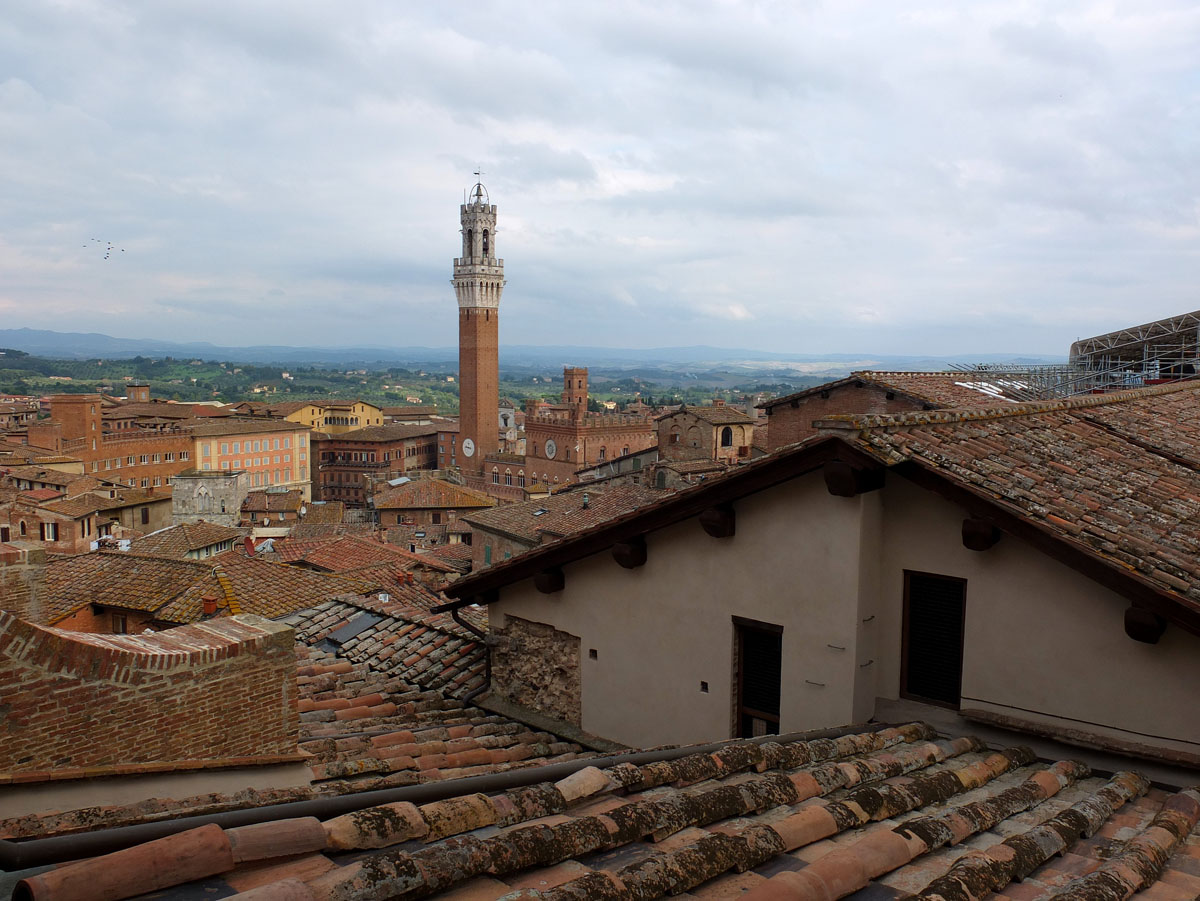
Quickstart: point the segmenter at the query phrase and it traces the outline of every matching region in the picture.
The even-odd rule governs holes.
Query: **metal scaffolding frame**
[[[1195,377],[1200,371],[1200,310],[1076,341],[1072,346],[1068,363],[1063,365],[1023,366],[1006,364],[952,365],[952,369],[979,382],[993,385],[1003,390],[1004,396],[1018,400],[1044,400],[1097,392],[1134,388],[1167,380]]]

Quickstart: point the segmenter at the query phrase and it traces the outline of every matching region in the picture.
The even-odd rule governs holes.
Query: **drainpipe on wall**
[[[460,613],[461,608],[455,607],[450,611],[452,619],[461,626],[478,637],[484,646],[485,654],[485,674],[483,684],[472,690],[461,699],[463,703],[468,704],[485,691],[490,689],[492,677],[492,641],[487,633],[462,619]]]

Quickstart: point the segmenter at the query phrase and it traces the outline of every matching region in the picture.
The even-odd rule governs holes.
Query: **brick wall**
[[[770,451],[802,440],[816,433],[812,425],[813,421],[839,414],[887,414],[922,410],[927,406],[920,401],[892,392],[888,392],[880,386],[865,384],[861,388],[851,384],[827,391],[828,397],[823,397],[820,391],[795,401],[781,403],[770,408],[767,429],[767,446]]]
[[[150,635],[89,635],[36,626],[0,611],[0,782],[6,774],[23,774],[22,780],[85,775],[82,768],[110,773],[275,762],[297,753],[296,668],[292,629],[262,618],[246,615],[186,626]]]
[[[41,549],[30,549],[21,553],[19,561],[0,566],[0,611],[4,611],[26,620],[40,620],[43,616],[40,595],[44,587],[45,573],[45,551]]]

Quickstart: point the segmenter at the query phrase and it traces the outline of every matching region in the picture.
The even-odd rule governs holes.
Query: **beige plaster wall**
[[[880,651],[877,688],[881,697],[898,697],[904,568],[967,579],[962,705],[1140,742],[1196,751],[1200,738],[1200,714],[1196,714],[1196,694],[1200,686],[1200,639],[1170,625],[1157,645],[1136,642],[1123,633],[1123,613],[1129,601],[1010,535],[987,552],[968,551],[961,543],[962,512],[954,505],[900,478],[890,478],[883,495],[883,529],[888,539],[881,553]]]
[[[499,624],[502,613],[552,625],[581,638],[583,729],[634,746],[710,741],[732,734],[734,615],[784,626],[781,729],[789,731],[860,721],[872,716],[877,697],[895,699],[899,692],[904,570],[916,570],[967,579],[962,705],[1142,743],[1198,751],[1200,718],[1193,709],[1200,680],[1200,639],[1171,626],[1156,646],[1133,642],[1122,630],[1127,600],[1010,535],[986,553],[968,551],[961,544],[961,509],[891,473],[884,490],[849,499],[828,496],[820,474],[813,474],[737,502],[737,535],[713,540],[694,519],[648,535],[648,563],[637,570],[623,570],[605,553],[568,565],[564,592],[543,596],[528,581],[505,589],[490,611]]]
[[[856,703],[854,685],[857,669],[860,509],[865,499],[831,498],[817,473],[736,503],[737,535],[726,540],[709,537],[694,519],[648,535],[648,563],[634,570],[624,570],[605,552],[565,567],[565,590],[552,595],[539,594],[529,581],[503,590],[500,601],[490,607],[493,618],[508,613],[529,620],[548,623],[581,638],[583,729],[634,746],[710,741],[732,734],[734,616],[784,625],[781,729],[791,731],[847,722],[873,704],[873,692]]]

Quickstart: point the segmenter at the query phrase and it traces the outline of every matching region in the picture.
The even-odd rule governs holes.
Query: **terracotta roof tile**
[[[290,489],[286,491],[253,490],[249,492],[241,507],[242,512],[271,513],[298,513],[301,506],[305,504],[302,491],[298,489]]]
[[[374,566],[386,566],[403,570],[419,566],[447,573],[455,571],[455,567],[438,559],[414,553],[396,546],[358,535],[348,535],[329,538],[295,539],[290,536],[274,544],[282,562],[302,562],[334,573]]]
[[[755,418],[734,407],[723,405],[716,405],[712,406],[685,406],[656,418],[656,421],[667,419],[684,413],[690,414],[703,421],[716,425],[736,424],[743,425],[752,425],[756,422]]]
[[[368,536],[372,534],[375,528],[372,523],[347,523],[309,522],[307,515],[304,520],[291,525],[288,535],[288,539],[307,540],[317,538],[328,538],[349,535],[359,535]]]
[[[491,507],[495,503],[493,499],[481,492],[441,479],[419,479],[379,492],[374,501],[376,509],[438,509],[442,508],[465,509]]]
[[[319,501],[308,503],[306,513],[302,521],[307,524],[339,524],[343,521],[345,510],[345,504],[340,501]]]
[[[222,611],[228,611],[225,589],[218,577],[223,576],[241,611],[274,618],[343,595],[359,595],[373,589],[371,581],[334,576],[246,557],[238,550],[199,561],[108,551],[52,559],[47,565],[45,587],[41,597],[46,624],[53,624],[89,603],[150,613],[157,620],[168,623],[192,623],[203,618],[202,600],[207,594],[220,598]]]
[[[170,557],[180,559],[187,557],[188,552],[197,550],[227,541],[235,541],[248,534],[248,530],[230,527],[207,522],[181,524],[156,531],[133,541],[130,546],[131,552],[142,555]]]
[[[374,426],[369,426],[343,433],[333,436],[332,440],[337,441],[362,442],[385,442],[427,436],[435,436],[439,428],[435,425],[418,425],[403,423],[390,423]]]
[[[542,536],[557,537],[573,534],[654,503],[666,496],[663,490],[635,485],[600,487],[584,485],[552,496],[467,514],[461,519],[479,528],[503,533],[536,545]]]
[[[928,727],[910,726],[809,741],[731,742],[714,753],[692,753],[639,765],[593,758],[570,775],[489,795],[463,793],[424,803],[398,802],[325,820],[323,858],[333,863],[296,872],[290,883],[275,883],[268,897],[368,899],[375,898],[649,899],[671,897],[834,900],[865,889],[864,898],[891,899],[904,895],[962,901],[998,892],[1001,899],[1099,898],[1115,887],[1122,897],[1153,886],[1164,899],[1194,895],[1196,862],[1200,860],[1200,791],[1162,792],[1133,772],[1098,778],[1082,762],[1037,763],[1024,747],[991,752],[971,738],[931,742]],[[314,730],[358,723],[356,736],[315,735],[306,743],[319,758],[313,769],[326,785],[409,784],[429,773],[473,772],[485,757],[507,767],[525,755],[551,752],[557,743],[490,717],[478,719],[464,709],[439,711],[425,728],[400,729],[389,715],[337,718],[337,713],[423,704],[420,691],[409,699],[381,676],[319,654],[301,672],[301,693],[317,708],[305,714]],[[278,855],[312,853],[299,820],[285,820],[256,828]],[[172,898],[205,898],[236,881],[233,859],[227,856],[202,879],[173,889]],[[52,886],[118,863],[104,857],[30,877]],[[130,894],[170,887],[188,875],[148,884],[139,872],[126,883]],[[194,832],[178,840],[177,853],[220,838]],[[223,833],[236,845],[241,835],[232,828]],[[444,768],[421,771],[424,761]]]
[[[955,372],[892,372],[867,370],[854,373],[850,376],[767,401],[758,407],[765,409],[827,391],[836,390],[860,383],[905,395],[910,398],[940,408],[960,409],[993,407],[1014,401],[1006,392],[1023,389],[1027,386],[1010,383],[1011,376],[997,376],[987,380],[977,373]]]
[[[1020,514],[1169,590],[1200,601],[1200,384],[1187,383],[1113,395],[1091,395],[1067,401],[1015,405],[988,413],[915,413],[884,417],[833,417],[828,425],[852,429],[855,442],[890,464],[912,460],[1012,506]]]

